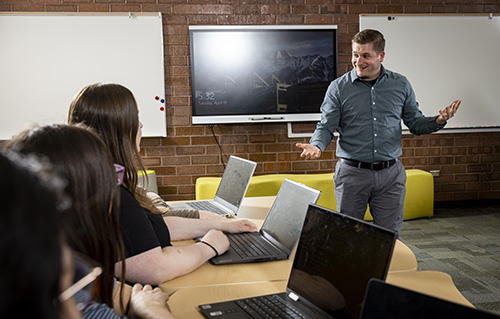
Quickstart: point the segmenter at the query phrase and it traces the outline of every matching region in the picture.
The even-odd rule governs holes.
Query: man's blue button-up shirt
[[[393,159],[401,156],[401,136],[402,132],[401,121],[408,127],[411,133],[418,135],[434,132],[445,126],[436,124],[437,116],[425,117],[420,110],[413,90],[408,80],[400,74],[387,70],[381,65],[381,74],[373,85],[360,79],[354,69],[333,81],[328,89],[321,107],[322,117],[309,143],[317,146],[323,151],[331,142],[334,137],[334,132],[338,130],[339,136],[337,143],[336,156],[364,162],[375,162]]]

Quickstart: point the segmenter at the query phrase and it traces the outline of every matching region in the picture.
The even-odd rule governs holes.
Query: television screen
[[[320,107],[328,86],[337,76],[337,26],[189,26],[190,44],[192,99],[192,124],[211,124],[257,122],[268,121],[273,122],[316,121],[320,119]]]

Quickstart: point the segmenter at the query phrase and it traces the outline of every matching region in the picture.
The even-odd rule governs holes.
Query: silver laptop
[[[210,211],[229,217],[234,217],[237,213],[247,190],[257,164],[255,162],[234,156],[230,156],[229,158],[214,199],[208,200],[201,200],[189,202],[168,204],[172,209],[194,209]]]
[[[275,260],[288,259],[296,244],[299,239],[309,204],[315,204],[319,197],[321,192],[298,182],[285,178],[275,199],[259,232],[233,233],[227,235],[230,242],[230,247],[225,253],[210,260],[216,265],[227,264],[268,261]]]
[[[397,234],[390,230],[311,204],[308,209],[287,286],[287,292],[197,306],[206,318],[267,318],[277,314],[279,318],[359,318],[366,287],[371,278],[385,280],[394,248]],[[265,305],[263,311],[259,305]]]

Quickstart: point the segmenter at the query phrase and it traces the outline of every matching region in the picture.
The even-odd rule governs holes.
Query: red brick
[[[191,184],[192,182],[191,176],[178,176],[174,175],[172,176],[168,176],[165,178],[166,182],[170,185],[176,185]]]
[[[176,136],[187,136],[200,135],[204,135],[204,130],[202,126],[189,126],[185,127],[177,127],[175,128],[175,132]]]
[[[249,136],[249,142],[252,143],[272,143],[276,141],[276,137],[273,135],[253,135]]]
[[[260,144],[244,144],[242,145],[235,145],[235,152],[238,153],[258,153],[263,152],[263,149],[264,145]]]
[[[176,167],[176,171],[177,175],[184,175],[201,174],[205,173],[205,166],[200,165],[196,166],[190,165],[192,166],[178,166]]]
[[[500,173],[482,173],[480,176],[480,180],[483,181],[500,181]]]
[[[145,4],[143,5],[142,6],[142,12],[161,12],[164,22],[166,21],[165,16],[171,13],[172,13],[172,5],[168,4]]]
[[[214,138],[209,136],[195,136],[191,137],[191,145],[206,145],[215,144],[216,142]]]
[[[442,174],[446,174],[465,173],[466,171],[466,165],[442,165],[440,169]]]
[[[264,170],[264,172],[280,172],[287,171],[291,170],[291,163],[287,162],[273,162],[269,163],[265,163],[263,164]]]
[[[285,144],[279,143],[281,144],[264,144],[264,152],[276,152],[280,153],[282,152],[286,152],[290,151],[290,144]]]
[[[150,166],[157,166],[161,165],[161,159],[158,157],[143,157],[142,160],[143,164],[149,169]]]
[[[108,12],[110,9],[108,4],[79,4],[78,7],[78,12]]]
[[[415,156],[419,157],[422,156],[437,156],[441,155],[441,148],[431,147],[427,148],[414,148]]]
[[[312,160],[310,161],[305,161],[305,160],[301,162],[293,162],[292,165],[292,169],[295,171],[311,171],[318,170],[319,168],[319,162],[317,161]]]
[[[263,153],[265,154],[250,154],[249,159],[253,161],[261,163],[262,162],[273,162],[277,160],[277,158],[276,154],[269,154]]]
[[[479,164],[477,165],[468,165],[467,168],[467,172],[471,172],[469,173],[476,172],[490,172],[491,170],[491,165],[487,164]]]
[[[164,156],[160,159],[162,159],[162,165],[168,166],[187,165],[191,164],[190,156],[181,156],[173,154],[169,155],[171,156]]]
[[[320,12],[320,7],[321,6],[308,4],[309,5],[292,5],[291,7],[292,11],[291,14],[319,14]]]
[[[462,175],[455,175],[455,181],[458,182],[478,182],[479,180],[479,175],[477,174],[466,174]]]
[[[485,155],[481,156],[481,162],[484,163],[499,163],[500,161],[500,154],[498,155]]]
[[[181,155],[185,155],[204,154],[205,152],[205,148],[202,146],[180,146],[176,148],[176,154]]]
[[[459,192],[461,193],[455,192],[453,195],[453,200],[461,201],[466,200],[475,200],[479,198],[479,193],[477,192]]]
[[[220,156],[212,155],[204,155],[202,156],[193,156],[192,159],[192,164],[216,164],[220,162],[219,157]]]
[[[432,5],[431,8],[430,13],[437,14],[446,14],[457,13],[458,11],[458,6],[454,5],[440,5],[442,6],[436,5]]]
[[[479,182],[475,183],[467,183],[466,186],[466,190],[467,192],[482,191],[487,191],[491,190],[491,183],[489,182]]]
[[[233,10],[232,11],[232,6],[228,5],[209,5],[211,4],[205,5],[175,4],[173,7],[173,14],[192,14],[196,15],[203,14],[231,14]]]
[[[243,144],[248,142],[248,137],[244,135],[223,135],[225,136],[220,136],[219,144]]]
[[[168,175],[175,175],[176,171],[175,167],[170,166],[151,166],[153,167],[149,167],[149,169],[154,170],[157,176]]]
[[[214,145],[210,146],[206,146],[206,154],[220,154],[220,149],[218,145]],[[235,146],[233,145],[221,145],[222,150],[223,154],[234,154],[235,152]]]

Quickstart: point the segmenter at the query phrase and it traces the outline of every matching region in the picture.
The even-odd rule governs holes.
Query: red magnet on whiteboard
[[[160,107],[160,111],[164,111],[164,107],[162,107],[164,106]]]
[[[155,96],[155,100],[159,100],[160,99],[159,96]]]

